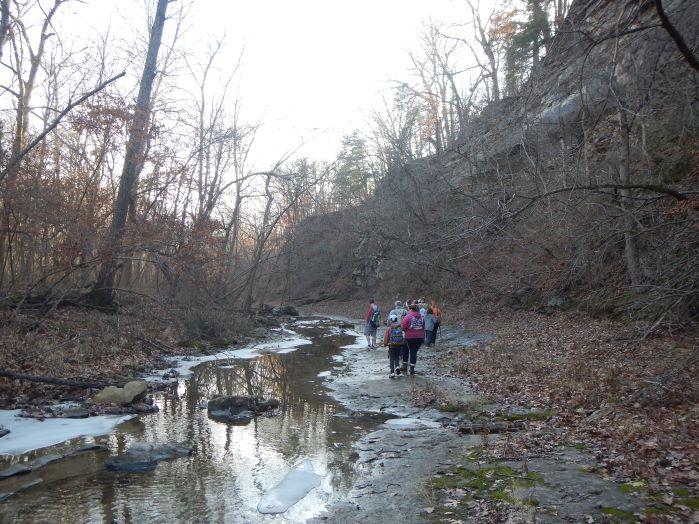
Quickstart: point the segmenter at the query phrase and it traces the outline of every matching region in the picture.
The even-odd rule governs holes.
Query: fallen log
[[[119,384],[104,382],[98,382],[79,380],[75,380],[58,378],[33,375],[3,370],[0,370],[0,377],[26,381],[53,384],[84,389],[97,388],[103,388],[112,385],[119,385]]]

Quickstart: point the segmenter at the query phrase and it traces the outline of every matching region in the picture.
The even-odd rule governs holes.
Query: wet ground
[[[618,485],[587,472],[592,457],[583,451],[563,448],[548,457],[531,457],[526,466],[521,462],[492,462],[483,458],[484,436],[460,434],[455,427],[481,412],[497,410],[465,380],[446,374],[438,358],[451,349],[473,343],[478,337],[446,327],[437,348],[420,349],[417,376],[389,379],[386,349],[367,349],[357,331],[342,320],[303,319],[288,326],[313,343],[295,346],[293,342],[268,343],[232,352],[240,358],[178,363],[178,369],[193,371],[192,377],[180,379],[176,388],[155,398],[160,411],[122,424],[108,436],[74,441],[5,460],[7,464],[21,464],[36,457],[76,450],[87,444],[103,444],[107,449],[80,451],[28,474],[0,481],[0,493],[26,488],[0,503],[1,522],[302,522],[493,522],[482,511],[482,500],[495,499],[516,509],[514,522],[606,522],[614,515],[632,519],[642,506],[639,498],[620,490]],[[124,451],[134,441],[184,443],[197,449],[193,456],[159,464],[153,472],[142,474],[109,473],[104,467],[104,458]],[[246,426],[232,426],[209,419],[203,406],[214,394],[240,394],[280,399],[282,408],[276,416],[259,416]],[[281,515],[262,515],[257,504],[291,469],[308,459],[323,482]],[[413,406],[412,397],[419,388],[438,390],[443,397],[474,409],[447,413]],[[503,437],[490,434],[490,442]],[[443,499],[444,486],[451,498]]]

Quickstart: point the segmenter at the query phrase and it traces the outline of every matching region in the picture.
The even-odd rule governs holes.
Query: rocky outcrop
[[[156,468],[159,462],[188,456],[194,453],[194,449],[184,444],[161,444],[138,442],[131,445],[125,453],[110,458],[105,461],[105,466],[107,470],[118,472],[145,472],[150,471]]]
[[[211,399],[207,405],[208,415],[211,419],[222,422],[235,425],[246,425],[257,415],[269,412],[279,407],[279,402],[275,399],[266,400],[260,397],[240,396],[222,396]]]
[[[132,381],[125,384],[123,388],[112,386],[106,388],[93,397],[92,402],[95,404],[105,404],[128,405],[144,399],[146,394],[146,383],[143,381]]]

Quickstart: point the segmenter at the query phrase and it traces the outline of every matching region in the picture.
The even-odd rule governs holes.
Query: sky
[[[342,136],[356,129],[366,130],[369,109],[380,104],[381,95],[389,95],[390,79],[406,79],[409,66],[408,52],[417,48],[417,35],[422,24],[429,19],[450,22],[463,20],[466,12],[463,0],[246,0],[193,0],[185,25],[187,29],[179,44],[194,54],[204,51],[210,43],[225,34],[225,43],[220,62],[222,68],[234,65],[244,45],[243,63],[236,85],[242,99],[244,113],[250,121],[262,120],[264,124],[257,137],[252,158],[257,168],[264,169],[286,152],[304,144],[299,153],[315,159],[332,160],[337,153]],[[109,25],[111,37],[116,38],[139,26],[145,27],[142,16],[143,0],[88,0],[83,4],[73,4],[62,17],[61,24],[78,35],[101,34]],[[170,6],[170,13],[174,12],[179,0]]]

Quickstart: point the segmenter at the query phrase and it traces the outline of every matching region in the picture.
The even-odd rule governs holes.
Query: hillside
[[[394,166],[363,204],[304,222],[294,238],[291,297],[305,301],[347,295],[433,295],[452,302],[475,301],[520,307],[557,306],[575,307],[598,314],[645,319],[674,327],[691,325],[697,314],[698,235],[698,158],[697,76],[660,23],[652,2],[581,0],[573,3],[563,29],[557,33],[550,50],[518,94],[488,105],[462,131],[460,140],[444,153]],[[699,7],[691,2],[669,2],[679,31],[695,47],[698,37]]]

